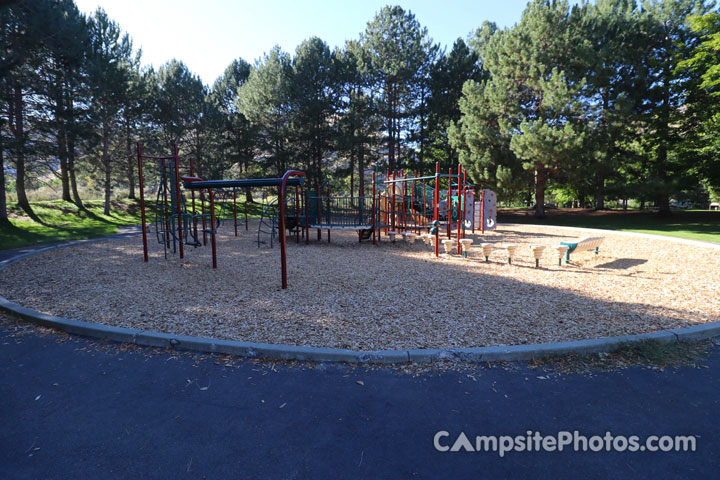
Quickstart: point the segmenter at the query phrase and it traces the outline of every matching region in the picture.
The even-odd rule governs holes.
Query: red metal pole
[[[416,217],[413,212],[414,212],[414,207],[415,185],[415,180],[413,179],[411,183],[411,193],[410,197],[411,209],[411,220],[415,227],[415,233],[420,233],[419,223],[415,222]],[[415,174],[413,178],[417,178],[417,170],[415,170],[413,174]]]
[[[238,236],[237,219],[237,211],[236,192],[236,188],[233,188],[233,197],[234,217],[234,232],[236,237]]]
[[[306,245],[309,244],[309,215],[308,217],[309,209],[309,190],[307,187],[303,187],[303,193],[305,198],[304,202],[305,222],[305,235]]]
[[[296,186],[295,191],[295,202],[296,224],[296,243],[299,243],[300,239],[300,234],[299,211],[299,206],[300,208],[298,190],[299,186]]]
[[[195,192],[194,190],[191,190],[192,204],[192,208],[194,235],[197,240],[197,223],[195,220],[196,213]],[[194,164],[193,159],[190,159],[190,176],[194,178]]]
[[[396,177],[396,173],[397,172],[393,171],[392,180],[393,180],[392,185],[391,208],[390,207],[391,215],[391,229],[396,232],[396,222],[395,213],[396,197],[395,199],[396,191],[396,182],[395,184]],[[393,238],[393,243],[395,243],[394,236]]]
[[[177,144],[173,145],[173,151],[175,167],[176,187],[176,192],[175,192],[178,210],[177,214],[178,216],[177,231],[178,229],[180,259],[184,259],[184,250],[182,229],[183,219],[183,207],[181,204],[180,183],[179,166],[179,160]]]
[[[467,217],[467,204],[466,206],[467,198],[467,192],[463,192],[463,223],[465,220],[466,215]],[[467,185],[467,170],[463,169],[463,185],[465,185],[465,190],[470,190]],[[465,238],[465,230],[463,230],[463,238]],[[473,201],[475,199],[474,195],[473,197]],[[475,233],[474,230],[473,233]]]
[[[426,187],[426,182],[424,179],[422,182],[422,193],[423,215],[423,226],[426,234],[427,232],[427,215],[426,209],[427,211],[425,195]]]
[[[381,221],[384,226],[385,234],[387,237],[388,227],[388,217],[389,205],[388,203],[389,187],[386,183],[384,186],[385,189],[384,192],[385,195],[381,197]],[[379,234],[379,239],[381,236]]]
[[[169,228],[170,230],[169,217],[169,212],[167,202],[167,197],[166,193],[163,197],[163,213],[165,222],[166,242],[166,247],[170,249],[170,235]],[[163,178],[163,190],[167,192],[167,184],[166,165],[164,157],[162,160]]]
[[[202,189],[199,192],[201,203],[202,231],[203,229],[203,245],[206,246],[207,244],[207,239],[205,211],[205,204],[204,202],[205,196]]]
[[[210,208],[211,216],[211,236],[212,258],[212,264],[214,269],[218,268],[217,267],[216,240],[215,214],[214,195],[212,189],[208,189],[209,193]]]
[[[481,210],[480,214],[481,226],[481,233],[484,234],[485,232],[485,189],[481,189]]]
[[[457,239],[456,246],[456,251],[458,255],[461,252],[460,247],[461,231],[462,221],[461,215],[462,209],[462,204],[464,203],[462,195],[463,193],[463,189],[461,169],[462,168],[460,164],[458,164],[458,178],[457,193],[458,197],[457,214],[457,230],[456,235]]]
[[[385,205],[386,205],[385,212],[385,226],[386,224],[385,233],[387,237],[388,232],[391,228],[390,223],[391,225],[390,212],[391,211],[390,204],[390,188],[389,184],[385,183],[385,198],[386,196]],[[386,183],[390,179],[390,172],[389,167],[386,171],[385,179]]]
[[[322,204],[321,193],[319,189],[319,185],[320,184],[316,183],[316,203],[317,209],[316,207],[317,222],[320,226],[320,219],[322,218],[321,213]],[[321,242],[321,228],[317,228],[317,240]]]
[[[373,245],[377,244],[376,236],[377,232],[376,211],[376,194],[375,171],[373,171],[372,176],[372,217],[373,239]]]
[[[290,170],[284,174],[279,190],[279,221],[280,225],[279,226],[281,234],[279,234],[281,251],[281,284],[283,290],[287,288],[286,242],[285,231],[285,191],[288,178],[293,175],[305,177],[305,172]]]
[[[436,162],[436,167],[435,180],[433,200],[433,221],[439,221],[439,173],[440,169],[439,162]],[[436,228],[434,245],[435,255],[437,258],[439,255],[439,224]]]
[[[448,195],[446,203],[447,225],[447,235],[448,239],[451,239],[451,234],[452,222],[451,218],[452,208],[452,199],[451,201],[452,193],[452,169],[450,166],[449,170],[448,185]]]
[[[139,180],[140,200],[143,246],[144,262],[149,262],[148,251],[147,233],[146,222],[146,217],[144,195],[143,166],[141,147],[140,143],[138,141],[137,144],[138,172]]]
[[[403,211],[402,220],[402,230],[408,230],[407,209],[407,182],[403,181],[401,184],[402,204]],[[403,171],[401,174],[401,179],[406,180],[408,175]]]
[[[405,182],[401,182],[399,185],[399,194],[402,198],[399,204],[401,211],[398,217],[398,224],[399,222],[398,230],[404,230],[406,222],[405,221]],[[398,177],[402,180],[405,177],[404,170],[400,170]]]
[[[475,223],[474,218],[475,220],[475,207],[476,199],[475,195],[473,195],[472,210],[472,234],[476,233],[475,232]]]

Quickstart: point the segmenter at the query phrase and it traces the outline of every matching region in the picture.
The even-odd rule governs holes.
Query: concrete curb
[[[445,360],[469,362],[516,361],[571,354],[587,354],[613,351],[625,345],[649,341],[664,343],[695,341],[720,336],[720,322],[716,322],[684,328],[660,331],[652,333],[553,343],[469,348],[366,351],[247,342],[188,336],[109,326],[48,315],[20,306],[0,296],[0,309],[35,324],[82,336],[155,347],[170,348],[183,351],[230,354],[249,358],[295,360],[320,362],[375,363],[383,364],[426,363]],[[113,236],[69,242],[19,254],[0,263],[0,270],[24,258],[58,248],[125,237],[127,233]],[[701,242],[655,235],[571,227],[554,227],[568,229],[655,238],[659,237],[670,241],[720,249],[720,244]]]

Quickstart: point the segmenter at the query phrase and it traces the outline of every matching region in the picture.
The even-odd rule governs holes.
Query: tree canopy
[[[151,150],[167,152],[177,143],[181,154],[193,158],[200,174],[208,178],[276,176],[293,167],[307,171],[311,185],[330,184],[334,190],[362,196],[370,169],[403,169],[429,175],[438,161],[444,171],[461,163],[474,184],[496,189],[502,201],[533,203],[539,216],[549,201],[604,209],[609,201],[669,211],[671,197],[685,196],[701,202],[720,189],[720,102],[720,18],[712,2],[701,0],[598,0],[570,6],[566,0],[531,0],[516,25],[504,29],[480,18],[476,31],[443,49],[410,11],[398,6],[383,6],[358,35],[335,49],[318,37],[307,38],[291,53],[276,47],[252,63],[238,57],[212,85],[206,85],[178,58],[156,68],[143,66],[141,51],[134,49],[131,38],[101,9],[85,17],[71,0],[16,0],[0,5],[0,221],[7,220],[7,195],[32,216],[27,192],[46,184],[58,189],[58,197],[82,205],[82,196],[103,196],[107,210],[113,195],[135,196],[134,142],[140,140]]]

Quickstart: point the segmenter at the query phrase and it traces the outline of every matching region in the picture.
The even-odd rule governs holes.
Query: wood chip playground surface
[[[598,256],[587,251],[571,255],[571,264],[558,267],[556,252],[548,248],[537,269],[529,244],[553,245],[586,236],[583,232],[548,227],[500,225],[495,232],[475,236],[468,260],[456,255],[435,257],[421,241],[391,243],[385,235],[376,247],[368,240],[359,245],[355,231],[332,231],[332,243],[317,242],[314,230],[309,245],[288,240],[288,290],[280,290],[280,247],[257,246],[257,223],[234,238],[231,225],[219,227],[218,244],[218,269],[212,270],[210,247],[186,248],[185,260],[171,253],[165,261],[162,248],[151,234],[149,264],[143,263],[141,237],[99,242],[53,250],[18,261],[0,272],[0,294],[14,302],[37,311],[77,320],[178,334],[267,343],[367,350],[472,347],[553,342],[652,332],[720,320],[720,252],[707,247],[679,244],[669,240],[629,237],[607,232]],[[520,245],[511,266],[504,250],[495,249],[486,264],[480,248],[479,242]]]

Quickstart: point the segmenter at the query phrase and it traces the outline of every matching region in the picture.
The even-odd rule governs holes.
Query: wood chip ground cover
[[[162,246],[152,241],[150,263],[142,263],[142,244],[139,237],[54,250],[19,261],[0,272],[0,294],[14,302],[45,313],[104,324],[180,334],[257,342],[366,350],[468,347],[552,342],[651,332],[720,320],[720,255],[717,250],[667,241],[607,234],[599,255],[587,251],[572,256],[573,264],[558,267],[555,252],[547,248],[539,269],[535,268],[530,244],[554,245],[583,236],[567,230],[529,226],[501,226],[496,232],[475,236],[469,259],[455,256],[435,258],[422,242],[389,241],[385,236],[379,245],[358,244],[356,232],[332,231],[332,243],[318,243],[313,230],[310,245],[288,241],[288,290],[280,290],[280,248],[257,247],[257,237],[252,228],[234,238],[230,227],[222,227],[218,240],[218,270],[211,269],[210,247],[186,248],[185,260],[171,254],[164,260]],[[486,264],[479,246],[480,242],[521,245],[509,266],[505,250],[495,249]]]

